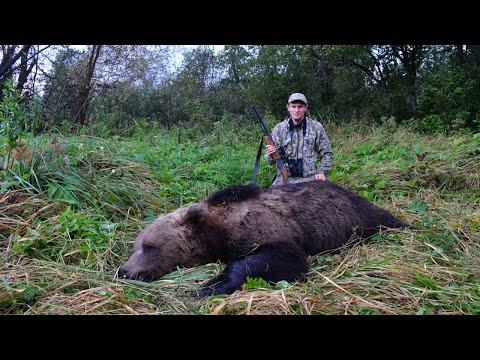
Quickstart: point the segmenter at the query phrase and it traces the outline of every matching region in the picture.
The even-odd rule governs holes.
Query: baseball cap
[[[295,93],[291,94],[288,100],[288,102],[289,104],[294,101],[301,101],[305,103],[306,104],[308,104],[306,97],[301,93]]]

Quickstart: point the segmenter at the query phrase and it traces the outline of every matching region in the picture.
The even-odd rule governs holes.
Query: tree
[[[420,76],[418,70],[423,65],[424,57],[426,50],[426,46],[422,45],[390,45],[393,55],[400,61],[403,66],[404,71],[409,94],[409,100],[412,112],[414,118],[418,118],[417,105],[418,90],[417,81]]]
[[[88,50],[88,54],[84,61],[86,62],[84,75],[81,79],[80,87],[78,93],[78,100],[76,104],[75,115],[73,119],[73,123],[84,125],[87,121],[87,114],[90,109],[90,104],[94,86],[92,82],[96,65],[103,45],[92,45]]]
[[[219,70],[222,75],[222,79],[215,86],[214,91],[221,104],[225,112],[236,114],[244,114],[247,110],[248,103],[247,92],[249,84],[249,71],[251,62],[253,56],[246,47],[238,45],[226,45],[222,51],[218,54],[217,59]]]
[[[39,54],[49,48],[51,46],[42,46],[44,47],[29,45],[0,45],[1,54],[0,55],[0,101],[2,96],[1,94],[7,80],[16,77],[16,87],[21,91],[25,89],[29,76],[31,73],[33,68],[37,65]]]

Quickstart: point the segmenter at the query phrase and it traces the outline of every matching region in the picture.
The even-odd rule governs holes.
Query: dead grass
[[[39,197],[38,195],[30,194],[24,191],[9,190],[0,194],[0,248],[7,246],[11,235],[15,233],[19,235],[23,235],[28,227],[32,227],[35,221],[39,219],[47,219],[60,213],[66,208],[65,204],[49,202]]]

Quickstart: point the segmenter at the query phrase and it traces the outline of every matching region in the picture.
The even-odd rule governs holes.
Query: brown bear
[[[302,183],[288,184],[263,190],[256,184],[230,186],[214,193],[202,201],[185,206],[169,214],[159,217],[139,234],[134,243],[134,252],[125,264],[118,271],[119,276],[146,281],[151,281],[173,271],[179,266],[188,267],[220,261],[227,264],[225,270],[201,289],[200,296],[205,297],[214,294],[231,294],[245,282],[247,276],[253,278],[258,277],[270,282],[276,282],[280,280],[293,281],[303,279],[308,270],[306,257],[337,248],[369,237],[378,232],[381,227],[392,228],[409,226],[383,209],[355,193],[328,181],[313,181]]]

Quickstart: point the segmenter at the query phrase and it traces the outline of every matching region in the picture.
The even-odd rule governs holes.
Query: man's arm
[[[278,145],[276,144],[279,144],[278,137],[278,126],[275,126],[272,131],[271,133],[271,137],[274,143],[277,150],[278,150]],[[264,154],[264,156],[266,160],[269,164],[273,164],[275,163],[275,159],[270,155],[269,154],[267,149]]]
[[[325,130],[320,123],[320,132],[319,141],[317,145],[318,147],[318,152],[321,158],[321,165],[318,173],[322,173],[326,176],[328,176],[331,170],[333,161],[333,152],[331,148],[328,136]]]

